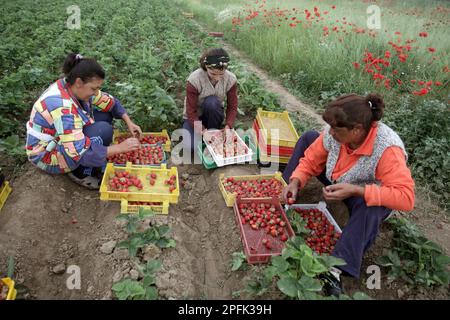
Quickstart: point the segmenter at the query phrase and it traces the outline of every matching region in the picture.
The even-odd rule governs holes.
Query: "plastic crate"
[[[206,143],[201,143],[203,144],[198,144],[197,149],[197,154],[200,159],[201,159],[204,166],[208,170],[217,168],[217,165],[212,157],[213,156],[206,157],[203,153],[206,147]],[[252,151],[253,152],[252,157],[252,161],[256,161],[257,159],[257,149],[255,145],[253,143],[251,137],[247,136],[245,136],[243,140],[244,140],[246,144]]]
[[[258,151],[258,158],[260,162],[265,163],[274,163],[287,164],[289,161],[290,157],[286,157],[274,155],[270,156],[265,153],[263,149],[261,149],[258,145],[257,153]]]
[[[12,190],[10,186],[8,181],[5,181],[1,187],[0,194],[0,210],[1,210],[8,197]]]
[[[265,111],[259,108],[257,112],[256,119],[267,144],[270,145],[277,145],[281,147],[287,147],[294,148],[299,138],[297,131],[295,129],[287,111],[281,112],[277,112]],[[271,129],[275,129],[288,128],[289,132],[288,136],[280,136],[278,141],[273,140],[271,136]],[[279,121],[281,123],[278,125],[274,124],[275,121]]]
[[[233,176],[229,176],[225,177],[223,173],[219,175],[219,182],[218,180],[219,188],[220,190],[228,207],[232,207],[234,204],[237,198],[235,194],[229,193],[226,191],[224,186],[222,182],[224,178],[234,178],[234,180],[258,180],[275,178],[276,180],[281,181],[282,184],[285,188],[287,185],[283,178],[282,179],[282,174],[279,172],[275,172],[274,174],[260,175],[253,175]]]
[[[320,203],[314,204],[299,204],[285,205],[285,210],[292,209],[300,208],[301,209],[317,209],[321,211],[325,215],[328,220],[334,227],[337,232],[342,233],[342,231],[338,224],[336,222],[331,214],[328,210],[326,206],[326,202],[322,201],[318,202]]]
[[[236,164],[248,162],[252,161],[253,157],[253,151],[247,146],[239,135],[232,128],[232,131],[237,138],[238,139],[238,143],[241,143],[246,146],[247,152],[245,155],[236,156],[228,157],[224,157],[216,154],[212,147],[205,141],[205,135],[203,135],[203,139],[209,151],[217,166],[218,167],[223,167],[221,166]],[[209,130],[208,133],[213,133],[223,131],[221,130]]]
[[[160,168],[154,167],[132,165],[129,161],[125,167],[121,166],[115,166],[111,163],[107,164],[100,188],[100,200],[115,200],[119,201],[123,200],[147,202],[161,202],[178,203],[178,200],[180,193],[178,172],[176,166],[169,169],[163,164]],[[109,176],[115,173],[117,171],[126,171],[133,175],[136,175],[143,182],[143,190],[126,192],[110,191],[108,186]],[[176,175],[176,188],[171,194],[166,185],[164,185],[164,180],[168,179],[171,175]],[[151,173],[156,173],[158,177],[154,186],[150,186],[146,176]]]
[[[132,214],[138,213],[140,208],[151,210],[155,213],[158,214],[162,214],[167,215],[169,212],[169,202],[166,201],[164,202],[159,203],[159,205],[148,205],[136,204],[131,201],[125,200],[121,200],[121,213],[125,213]]]
[[[15,288],[15,281],[10,278],[2,278],[1,281],[9,288],[6,300],[14,300],[16,299],[17,291]]]
[[[255,140],[256,140],[259,147],[264,150],[269,156],[274,155],[278,155],[282,157],[289,157],[293,154],[294,148],[268,145],[266,144],[265,139],[263,132],[261,132],[257,121],[255,119],[253,122],[253,127]]]
[[[264,229],[257,230],[253,230],[248,223],[244,224],[242,222],[241,216],[239,212],[239,205],[242,203],[267,203],[274,204],[281,213],[282,219],[286,224],[285,228],[288,238],[292,238],[295,234],[278,199],[276,198],[237,198],[233,208],[234,208],[235,218],[241,233],[241,239],[248,264],[266,263],[270,262],[271,257],[274,256],[281,255],[282,251],[286,244],[279,238],[274,238],[268,235]],[[272,248],[271,250],[267,249],[261,242],[265,238],[270,240]]]
[[[166,137],[166,143],[162,144],[163,148],[165,152],[170,152],[171,150],[171,142],[170,138],[166,129],[165,129],[160,132],[145,132],[141,135],[146,136]],[[118,144],[117,139],[120,137],[127,136],[125,137],[129,137],[132,135],[128,132],[119,132],[118,130],[114,130],[113,139],[113,144]]]
[[[157,144],[153,145],[145,144],[140,145],[143,146],[156,146],[161,148],[163,152],[163,160],[158,164],[137,164],[133,162],[132,161],[132,165],[140,165],[145,166],[158,167],[162,165],[167,163],[167,159],[166,154],[164,150],[164,146]],[[116,166],[124,166],[127,164],[122,164],[113,162],[111,161],[107,161],[111,163],[112,163]]]

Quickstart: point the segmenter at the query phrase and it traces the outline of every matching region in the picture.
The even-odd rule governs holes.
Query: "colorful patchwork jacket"
[[[46,172],[54,174],[70,172],[78,166],[81,158],[93,143],[103,143],[83,135],[83,128],[94,123],[92,112],[94,108],[102,112],[111,112],[114,108],[118,109],[114,113],[122,115],[126,112],[121,105],[109,94],[99,91],[97,95],[92,97],[89,102],[80,104],[68,88],[65,79],[59,79],[49,87],[33,105],[30,120],[27,124],[27,135],[26,150],[28,158],[31,162]]]

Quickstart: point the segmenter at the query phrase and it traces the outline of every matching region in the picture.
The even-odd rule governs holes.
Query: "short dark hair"
[[[385,105],[381,96],[377,94],[371,93],[366,96],[366,97],[355,94],[349,94],[341,96],[332,101],[327,105],[322,117],[331,127],[343,127],[351,129],[357,124],[361,124],[366,131],[369,131],[372,124],[372,122],[381,120],[384,110]]]
[[[90,79],[95,78],[105,79],[105,71],[101,66],[95,59],[91,58],[85,58],[80,56],[79,54],[71,53],[66,58],[64,62],[63,69],[66,79],[69,84],[73,85],[78,77],[84,82],[88,82]]]
[[[205,63],[205,58],[212,56],[225,56],[229,57],[228,53],[222,48],[213,48],[204,52],[199,59],[200,66],[205,72],[207,69]]]

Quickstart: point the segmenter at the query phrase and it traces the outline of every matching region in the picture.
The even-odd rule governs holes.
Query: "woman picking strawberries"
[[[184,147],[188,150],[194,150],[194,134],[198,137],[207,129],[220,129],[225,119],[225,128],[228,129],[233,127],[236,118],[238,105],[237,88],[237,78],[233,73],[227,70],[230,59],[228,53],[221,48],[207,50],[200,58],[200,68],[191,73],[187,80],[183,116],[184,121],[183,126],[184,131],[183,138]],[[226,98],[226,118],[224,111],[224,102]]]
[[[118,100],[100,90],[105,78],[105,73],[102,67],[93,59],[83,57],[79,54],[69,54],[65,60],[63,68],[65,77],[58,80],[49,87],[34,104],[31,113],[30,120],[27,124],[27,140],[26,147],[28,159],[35,165],[45,171],[52,174],[60,174],[67,173],[72,180],[88,189],[99,189],[99,179],[95,171],[100,175],[102,170],[92,170],[104,167],[107,157],[120,153],[137,150],[139,146],[138,138],[142,132],[139,126],[133,123]],[[112,123],[113,118],[124,120],[134,137],[128,139],[117,145],[109,146],[112,141],[113,132]]]
[[[311,177],[315,176],[324,184],[323,195],[326,200],[343,200],[349,210],[350,218],[332,253],[333,256],[343,259],[347,265],[332,269],[324,278],[325,282],[324,288],[327,294],[339,295],[342,291],[340,274],[359,278],[363,255],[376,239],[380,225],[390,214],[392,210],[411,211],[414,206],[414,182],[406,164],[407,156],[403,142],[393,130],[380,121],[383,115],[384,103],[381,97],[375,94],[370,94],[366,97],[351,94],[340,97],[328,104],[322,117],[328,125],[322,133],[311,131],[304,133],[296,144],[295,150],[283,174],[284,179],[290,183],[283,191],[283,196],[286,202],[296,198],[299,190],[303,188]]]

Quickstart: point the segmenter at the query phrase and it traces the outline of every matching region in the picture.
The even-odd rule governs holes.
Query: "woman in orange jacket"
[[[324,184],[323,197],[327,200],[343,200],[349,210],[350,218],[332,253],[333,256],[343,259],[347,265],[332,269],[325,279],[325,289],[327,294],[339,295],[342,291],[340,273],[358,278],[364,254],[376,238],[380,225],[390,214],[392,210],[411,211],[414,206],[414,181],[406,164],[407,156],[402,140],[393,130],[380,121],[383,115],[384,103],[380,95],[370,94],[365,97],[354,94],[349,94],[338,98],[327,105],[323,118],[328,125],[321,133],[310,131],[303,134],[297,143],[293,155],[283,173],[283,178],[290,183],[283,191],[283,197],[288,203],[288,198],[296,199],[299,190],[303,188],[311,177],[315,176]]]

